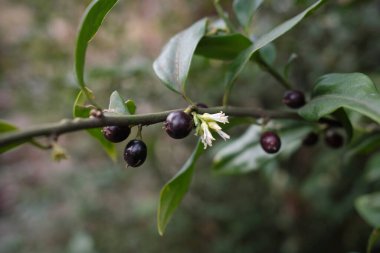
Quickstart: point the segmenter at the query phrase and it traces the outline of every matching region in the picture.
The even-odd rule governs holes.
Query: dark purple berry
[[[344,138],[342,134],[341,134],[333,128],[330,128],[325,131],[325,135],[324,139],[326,144],[330,147],[336,149],[337,149],[343,146],[344,142]]]
[[[296,90],[289,90],[284,93],[283,100],[282,100],[284,104],[291,108],[292,108],[296,109],[302,107],[304,104],[305,106],[305,97],[303,93],[303,92]]]
[[[319,140],[319,136],[318,134],[314,132],[310,132],[303,140],[302,144],[306,146],[311,146],[315,145],[318,141]]]
[[[266,132],[265,132],[261,135],[260,142],[261,146],[265,152],[272,154],[277,153],[279,150],[281,146],[281,141],[279,137],[276,133],[268,131]]]
[[[207,108],[209,107],[205,104],[200,102],[195,105],[199,108]]]
[[[193,124],[192,117],[186,113],[182,111],[174,111],[176,112],[172,112],[168,115],[164,124],[164,127],[169,136],[170,136],[175,139],[181,139],[186,137],[191,131],[193,127]]]
[[[135,139],[129,142],[126,146],[124,152],[124,159],[130,167],[137,167],[141,165],[145,162],[147,155],[147,149],[146,145],[143,141]]]
[[[124,141],[129,135],[131,131],[129,127],[111,126],[107,126],[102,129],[102,132],[105,138],[111,142],[117,143],[120,142]]]

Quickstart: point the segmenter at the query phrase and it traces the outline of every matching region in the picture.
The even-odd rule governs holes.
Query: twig
[[[139,115],[117,116],[105,116],[101,118],[86,118],[64,119],[57,123],[53,123],[42,125],[27,129],[3,134],[0,137],[0,147],[14,143],[19,143],[23,141],[29,141],[36,137],[47,136],[58,136],[62,134],[76,131],[113,125],[125,126],[142,125],[151,125],[165,121],[167,115],[171,112],[179,110],[186,110],[182,108],[180,109]],[[261,109],[251,108],[227,107],[214,107],[210,108],[194,108],[200,113],[214,113],[222,111],[226,113],[226,115],[241,117],[253,117],[257,118],[264,117],[266,118],[289,119],[301,120],[301,117],[297,114],[293,112],[288,112],[270,111]]]
[[[288,80],[283,76],[272,66],[265,61],[259,53],[254,59],[259,65],[261,67],[273,77],[286,89],[291,89],[292,87],[292,86]]]
[[[213,0],[214,6],[219,16],[224,22],[229,30],[232,32],[237,32],[237,29],[231,21],[228,16],[228,14],[226,14],[219,2],[219,0]]]

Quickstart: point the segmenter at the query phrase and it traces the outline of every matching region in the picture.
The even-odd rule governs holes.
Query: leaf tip
[[[163,236],[164,234],[164,228],[161,228],[159,225],[158,227],[158,232],[160,236]]]
[[[160,197],[157,210],[157,229],[160,236],[163,236],[165,231],[165,227],[166,227],[163,220],[159,217],[161,217],[161,204],[162,198],[160,195]]]

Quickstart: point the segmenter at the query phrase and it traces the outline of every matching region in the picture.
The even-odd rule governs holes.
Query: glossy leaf
[[[259,50],[260,55],[262,60],[263,60],[268,64],[272,65],[275,62],[277,54],[276,48],[273,43],[270,43],[268,44]]]
[[[260,144],[260,137],[262,130],[261,126],[254,125],[249,128],[241,137],[233,141],[230,141],[227,145],[217,152],[214,158],[213,169],[217,172],[223,174],[238,174],[245,173],[263,168],[267,164],[277,157],[287,157],[295,151],[300,145],[304,136],[305,136],[310,132],[311,127],[292,123],[289,125],[285,125],[283,129],[278,132],[281,139],[282,146],[278,154],[268,154],[263,151]]]
[[[324,116],[332,113],[341,108],[358,112],[372,119],[378,123],[380,123],[380,95],[372,81],[365,75],[360,73],[352,73],[350,74],[332,74],[326,75],[320,78],[314,88],[312,94],[312,100],[299,110],[299,114],[306,119],[311,121],[315,121]]]
[[[158,204],[157,220],[158,230],[160,235],[164,234],[166,227],[170,220],[174,212],[177,208],[181,202],[184,196],[188,190],[191,182],[194,170],[195,164],[198,159],[203,152],[204,151],[203,146],[199,140],[194,151],[190,157],[183,166],[178,172],[169,182],[165,184],[160,193],[159,206]]]
[[[311,6],[301,13],[276,27],[268,33],[262,36],[252,45],[239,54],[231,64],[228,71],[226,75],[226,79],[225,86],[227,91],[231,90],[234,82],[244,68],[248,62],[254,55],[257,51],[264,47],[287,32],[291,29],[325,2],[325,0],[319,0]]]
[[[209,58],[224,60],[233,60],[240,52],[249,47],[253,43],[249,39],[241,34],[227,34],[225,35],[216,35],[206,36],[202,38],[197,47],[195,51],[195,54]]]
[[[369,194],[363,195],[356,199],[355,204],[357,210],[362,218],[369,224],[374,227],[380,227],[380,192],[377,192]]]
[[[367,247],[367,253],[371,253],[372,252],[372,248],[377,244],[380,242],[380,228],[375,228],[372,232],[369,239]]]
[[[77,37],[75,53],[75,72],[78,83],[83,90],[85,88],[84,73],[85,62],[86,52],[88,45],[90,41],[94,36],[98,30],[107,14],[117,2],[119,0],[93,0],[86,10],[82,18],[80,26]]]
[[[165,85],[170,89],[178,93],[183,93],[191,62],[196,48],[199,42],[206,33],[207,19],[202,19],[197,22],[185,30],[177,34],[173,37],[170,40],[164,47],[160,55],[154,62],[153,67],[156,74]]]
[[[14,131],[17,131],[18,129],[17,127],[5,121],[0,120],[0,135],[6,133]],[[13,143],[3,146],[0,147],[0,154],[8,151],[26,142],[27,141],[20,141],[22,142]]]
[[[129,112],[129,114],[134,115],[136,111],[136,106],[134,101],[132,100],[127,100],[125,103],[125,105],[127,108]]]
[[[99,142],[105,151],[111,159],[115,161],[117,157],[117,153],[116,150],[115,145],[104,138],[100,128],[93,128],[95,129],[90,129],[86,130],[89,134]],[[78,94],[74,104],[73,112],[73,116],[75,117],[84,118],[88,118],[90,114],[91,108],[90,108],[85,105],[86,99],[81,90]]]
[[[110,98],[109,107],[108,109],[113,113],[119,114],[122,115],[129,115],[129,111],[124,99],[121,96],[117,91],[115,91],[111,94]]]
[[[245,27],[249,26],[253,17],[254,12],[258,9],[261,4],[262,4],[263,0],[234,0],[233,4],[233,8],[237,18],[240,24],[244,27]]]

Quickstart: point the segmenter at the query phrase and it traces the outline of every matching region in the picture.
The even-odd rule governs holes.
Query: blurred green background
[[[366,182],[362,176],[368,160],[367,155],[344,160],[346,149],[336,151],[328,150],[321,141],[316,147],[299,149],[289,160],[280,162],[275,168],[237,176],[218,176],[210,170],[213,150],[200,160],[190,191],[169,225],[165,235],[161,238],[156,231],[156,207],[160,189],[180,168],[190,154],[196,140],[192,137],[179,141],[169,138],[158,124],[144,129],[143,135],[149,149],[147,162],[138,169],[126,168],[121,158],[115,163],[111,162],[98,144],[83,131],[60,137],[60,142],[67,150],[70,159],[57,163],[53,162],[48,152],[24,146],[0,156],[0,252],[82,253],[119,252],[285,252],[364,252],[371,228],[357,215],[353,205],[355,198],[361,194],[379,189],[379,182]],[[72,106],[78,89],[73,73],[73,55],[76,31],[82,13],[90,1],[58,0],[52,1],[0,0],[0,117],[22,128],[71,117]],[[191,1],[177,0],[165,1],[143,0],[138,1],[120,1],[111,12],[89,48],[87,60],[87,79],[99,102],[106,108],[111,91],[117,90],[126,98],[135,100],[138,114],[187,106],[183,99],[165,88],[155,76],[151,64],[169,38],[203,16],[216,15],[211,1],[195,0]],[[275,43],[277,55],[274,66],[281,68],[293,52],[299,56],[292,67],[291,80],[297,87],[308,94],[316,78],[325,73],[338,72],[363,72],[380,84],[380,1],[340,0],[332,1]],[[252,64],[248,66],[237,82],[231,101],[235,105],[285,109],[281,104],[282,89],[272,78]],[[219,105],[222,97],[225,63],[196,57],[193,62],[188,85],[191,99],[211,105]],[[259,35],[306,8],[313,1],[297,0],[266,0],[253,20],[252,30]],[[238,137],[245,127],[229,131],[233,139]],[[231,11],[231,1],[223,0],[221,4]],[[125,144],[119,144],[120,155]]]

